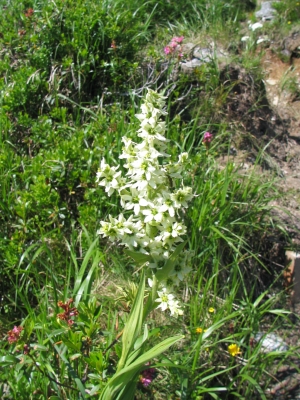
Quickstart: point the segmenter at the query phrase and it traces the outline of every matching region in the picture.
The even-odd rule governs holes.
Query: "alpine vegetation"
[[[115,190],[119,193],[121,205],[124,210],[117,218],[109,216],[109,221],[101,221],[101,226],[98,233],[112,241],[118,241],[129,250],[129,254],[136,258],[138,254],[142,255],[142,260],[148,268],[148,282],[151,287],[153,276],[157,279],[161,288],[158,292],[159,307],[163,310],[169,309],[172,315],[181,315],[182,311],[170,291],[173,286],[179,284],[191,270],[190,263],[192,252],[183,248],[185,243],[183,238],[188,230],[180,218],[180,211],[188,206],[188,202],[193,198],[192,189],[176,182],[183,180],[183,175],[188,163],[188,153],[180,154],[177,162],[162,162],[170,156],[166,153],[168,140],[165,136],[166,123],[160,118],[168,113],[164,112],[165,99],[163,95],[149,89],[141,108],[141,113],[136,115],[140,122],[140,127],[137,132],[137,136],[143,140],[139,143],[135,143],[132,139],[123,137],[124,146],[120,158],[125,160],[124,168],[128,171],[123,177],[118,165],[112,168],[102,159],[97,175],[97,182],[104,187],[110,197]],[[128,211],[132,213],[127,217]]]

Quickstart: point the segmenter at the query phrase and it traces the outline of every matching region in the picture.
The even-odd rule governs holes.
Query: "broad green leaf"
[[[126,363],[127,358],[129,353],[133,347],[134,344],[141,331],[143,320],[143,306],[145,286],[145,282],[144,271],[141,275],[141,280],[139,286],[132,309],[128,320],[125,326],[124,331],[122,337],[122,354],[120,359],[118,365],[117,371],[120,371]]]
[[[124,252],[129,256],[135,260],[138,264],[143,264],[147,262],[151,262],[152,261],[152,257],[149,255],[148,255],[138,252],[131,251],[127,249],[125,249]]]
[[[143,343],[147,340],[148,336],[148,332],[149,332],[146,324],[145,323],[144,330],[144,334],[142,336],[138,337],[135,343],[134,344],[134,349],[136,350],[141,347]]]
[[[37,343],[34,343],[29,346],[33,347],[34,350],[45,351],[49,351],[49,348],[45,346],[41,345]]]
[[[11,355],[6,355],[8,356],[4,356],[0,357],[0,365],[3,366],[14,365],[12,364],[20,363],[20,360],[18,358]]]
[[[178,341],[183,339],[185,337],[182,335],[172,337],[168,338],[163,341],[155,346],[151,349],[143,354],[135,361],[131,364],[125,367],[116,373],[111,379],[106,386],[104,391],[99,400],[117,399],[124,400],[130,400],[134,397],[129,397],[129,393],[124,393],[124,389],[121,388],[129,383],[132,383],[133,377],[137,375],[147,362],[154,358],[158,356],[167,349]],[[123,391],[125,397],[117,397],[117,393],[121,390]]]

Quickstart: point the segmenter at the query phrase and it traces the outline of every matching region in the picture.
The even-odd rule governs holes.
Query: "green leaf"
[[[90,294],[91,288],[93,281],[92,277],[95,270],[98,265],[100,260],[102,256],[97,248],[99,239],[98,236],[92,243],[89,248],[83,260],[82,264],[78,273],[76,279],[73,292],[73,296],[75,299],[75,306],[77,307],[82,297],[85,299]],[[92,259],[92,265],[89,269],[88,273],[85,272],[88,268]]]
[[[148,329],[146,324],[144,327],[144,332],[143,336],[138,337],[135,343],[134,344],[134,349],[136,350],[141,347],[143,343],[147,340],[148,336]]]
[[[76,384],[81,394],[83,399],[86,399],[86,394],[85,389],[81,381],[77,375],[75,371],[64,354],[64,349],[62,348],[66,346],[61,346],[59,347],[53,343],[53,345],[57,353],[62,360],[66,366],[68,370],[70,375]]]
[[[161,281],[167,278],[173,270],[175,265],[177,261],[177,257],[182,251],[187,242],[188,241],[185,241],[180,244],[179,244],[174,252],[170,257],[163,268],[160,271],[159,269],[155,275],[158,281]]]
[[[240,376],[244,382],[245,380],[249,382],[255,387],[257,391],[260,395],[262,400],[267,400],[267,399],[261,387],[257,381],[252,378],[252,377],[247,374],[241,374]]]
[[[140,334],[143,321],[143,307],[145,286],[145,282],[144,271],[143,271],[141,276],[141,280],[139,286],[132,309],[128,320],[125,326],[124,331],[122,337],[122,354],[118,364],[118,368],[117,371],[121,370],[126,363],[127,358],[129,353],[133,347],[136,340]]]
[[[34,350],[45,351],[49,351],[49,348],[45,346],[41,345],[37,343],[32,343],[34,344],[30,344],[30,348],[31,346]]]
[[[11,355],[6,355],[8,356],[4,356],[0,357],[0,365],[2,366],[6,366],[15,364],[20,363],[20,360],[18,358]]]
[[[131,251],[127,249],[125,249],[124,252],[129,256],[135,260],[138,264],[144,264],[144,263],[153,261],[151,256],[138,252]]]
[[[151,349],[143,354],[136,360],[133,363],[118,371],[116,373],[109,381],[101,395],[100,400],[115,399],[125,400],[129,400],[133,399],[132,393],[132,387],[133,377],[135,377],[145,365],[149,361],[154,358],[158,356],[167,349],[178,341],[183,339],[185,335],[179,335],[172,337],[168,338],[163,341],[155,346]],[[118,392],[122,392],[122,396],[118,396]],[[126,390],[129,382],[128,391]]]
[[[269,310],[268,312],[276,315],[283,316],[285,314],[291,314],[291,312],[287,310],[279,309],[272,309],[274,310]]]

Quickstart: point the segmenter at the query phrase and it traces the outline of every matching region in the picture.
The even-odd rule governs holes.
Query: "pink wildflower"
[[[178,59],[181,59],[183,56],[182,49],[182,45],[181,45],[184,38],[183,36],[179,37],[176,37],[172,38],[171,42],[164,48],[164,52],[166,55],[170,55],[174,54],[176,56],[177,54]]]
[[[144,370],[140,376],[140,381],[145,387],[149,386],[151,382],[155,379],[156,375],[156,370],[153,368],[149,368],[145,370]]]
[[[204,135],[203,142],[204,144],[209,143],[212,141],[213,135],[211,133],[207,132],[206,131]]]
[[[14,328],[12,330],[8,331],[8,341],[10,344],[14,342],[17,342],[20,338],[21,331],[23,330],[23,327],[19,326],[20,327],[14,326]]]
[[[183,42],[184,36],[179,36],[181,37],[174,37],[172,40],[172,42],[176,42],[177,44],[181,44]]]
[[[164,49],[165,54],[168,55],[172,53],[172,48],[171,50],[170,46],[166,46]]]

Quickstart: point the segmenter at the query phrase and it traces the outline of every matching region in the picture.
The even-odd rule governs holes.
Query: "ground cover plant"
[[[252,2],[212,0],[171,4],[167,2],[106,1],[6,2],[0,0],[0,129],[1,219],[0,240],[0,333],[0,397],[4,399],[147,399],[266,398],[276,370],[295,349],[264,353],[256,334],[266,334],[291,323],[281,305],[285,295],[277,284],[279,271],[272,271],[259,255],[263,249],[262,237],[276,228],[269,203],[279,196],[273,178],[264,179],[253,172],[244,172],[233,162],[220,163],[221,157],[229,153],[233,142],[233,128],[226,116],[226,103],[239,83],[225,84],[217,63],[213,61],[197,69],[191,77],[181,74],[179,65],[185,38],[198,30],[213,37],[218,34],[236,39],[237,26],[255,6]],[[258,82],[257,63],[246,67]]]

